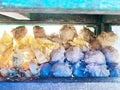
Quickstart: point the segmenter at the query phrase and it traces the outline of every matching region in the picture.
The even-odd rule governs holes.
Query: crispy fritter
[[[66,43],[71,40],[73,40],[74,37],[78,35],[77,34],[75,27],[72,25],[65,25],[61,28],[60,33],[60,37],[63,42]]]
[[[59,35],[54,33],[50,35],[49,34],[48,39],[54,42],[56,42],[60,44],[61,45],[62,44],[62,40],[61,40]]]
[[[90,43],[93,39],[94,41],[95,35],[95,34],[87,28],[84,27],[80,32],[80,36],[83,36],[84,40]]]
[[[13,48],[13,40],[11,36],[5,31],[1,39],[0,40],[0,68],[3,68],[11,66],[9,65],[10,63],[8,62],[10,62],[12,58]]]
[[[115,33],[111,31],[112,32],[103,32],[99,35],[98,35],[97,39],[101,45],[103,47],[107,46],[111,46],[115,44],[115,43],[118,38],[118,37]]]
[[[11,31],[13,35],[13,39],[14,38],[17,40],[21,39],[26,36],[27,32],[27,30],[25,26],[21,26],[17,27]]]
[[[33,33],[35,38],[45,38],[46,36],[46,34],[44,28],[39,26],[34,26],[33,29]]]

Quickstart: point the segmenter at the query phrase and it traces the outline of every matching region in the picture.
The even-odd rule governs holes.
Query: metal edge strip
[[[0,12],[13,12],[28,13],[51,13],[56,14],[60,13],[67,14],[95,14],[99,15],[98,14],[106,15],[110,14],[108,15],[120,15],[120,10],[87,10],[73,9],[55,9],[47,8],[49,9],[45,8],[12,8],[0,7]]]

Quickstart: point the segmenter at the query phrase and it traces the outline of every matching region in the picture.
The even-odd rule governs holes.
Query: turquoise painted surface
[[[11,7],[27,8],[53,8],[68,9],[78,9],[93,10],[91,9],[98,10],[120,10],[120,0],[0,0],[0,6]]]

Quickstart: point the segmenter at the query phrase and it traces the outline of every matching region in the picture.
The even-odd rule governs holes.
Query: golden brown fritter
[[[12,60],[13,46],[13,40],[11,36],[5,31],[4,32],[4,33],[2,37],[0,39],[0,68],[10,67],[10,63]]]
[[[56,42],[60,44],[61,45],[62,44],[62,40],[61,40],[59,35],[54,33],[46,37],[48,38],[48,39],[54,42]]]
[[[45,38],[46,36],[46,34],[44,28],[39,26],[34,26],[33,29],[33,33],[35,38]]]
[[[114,32],[110,31],[111,32],[104,32],[106,31],[103,32],[90,42],[91,48],[94,49],[101,49],[107,46],[113,46],[118,38],[118,37]]]
[[[89,42],[90,43],[93,39],[94,41],[95,35],[95,34],[87,28],[85,27],[81,30],[80,35],[81,36],[82,35],[85,41]]]
[[[97,39],[102,47],[109,46],[110,46],[114,45],[116,41],[118,38],[118,37],[114,32],[110,31],[111,32],[103,32],[99,35],[98,35]]]
[[[75,36],[76,38],[78,35],[77,36],[77,32],[74,26],[72,25],[66,24],[68,25],[64,25],[60,30],[60,38],[62,42],[62,45],[66,48],[64,49],[68,49],[70,46],[69,41],[73,40]]]
[[[19,39],[23,39],[21,38],[25,37],[26,33],[27,35],[27,30],[25,26],[19,26],[15,28],[11,31],[12,33],[14,38],[18,40]]]
[[[66,25],[65,25],[61,28],[60,33],[60,37],[63,43],[67,43],[68,41],[73,40],[74,37],[78,35],[77,34],[75,27],[72,25],[68,25],[70,24]]]
[[[101,44],[100,43],[97,39],[94,39],[94,40],[90,42],[90,49],[97,49],[98,50],[102,48]]]

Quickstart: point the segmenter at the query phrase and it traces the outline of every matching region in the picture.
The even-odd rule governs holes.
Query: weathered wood
[[[105,23],[114,24],[120,24],[120,15],[106,15],[105,17],[104,15]]]
[[[29,14],[31,20],[25,20],[27,21],[23,20],[11,20],[13,19],[8,20],[7,18],[5,19],[4,17],[4,20],[0,19],[0,23],[5,23],[10,24],[8,23],[13,24],[18,24],[16,23],[20,24],[19,23],[23,24],[21,23],[26,24],[33,24],[37,23],[48,24],[98,24],[99,23],[98,20],[98,15],[83,15],[69,14],[37,14],[33,13],[35,14]]]

